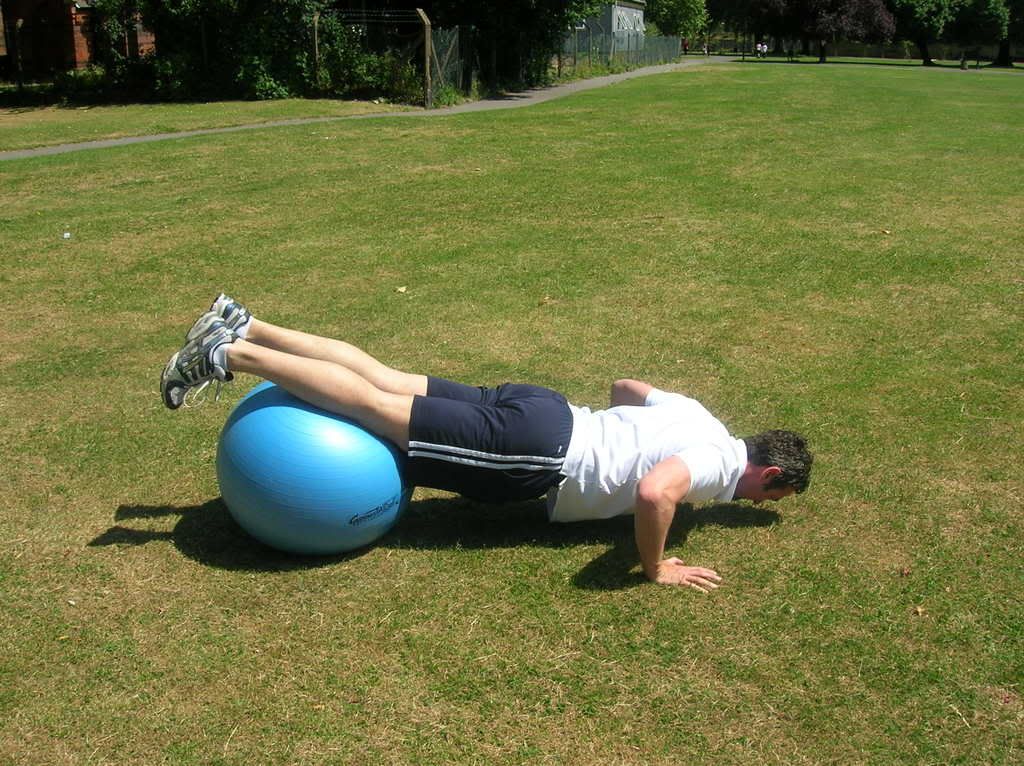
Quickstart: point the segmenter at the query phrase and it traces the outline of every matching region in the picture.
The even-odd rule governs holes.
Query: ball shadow
[[[185,556],[205,565],[222,569],[261,572],[276,572],[315,568],[362,555],[366,548],[334,556],[300,556],[281,552],[262,543],[249,535],[235,522],[220,497],[199,505],[188,506],[156,505],[120,505],[114,513],[115,525],[88,543],[91,547],[114,546],[136,546],[156,542],[170,542]],[[177,516],[177,522],[171,531],[158,531],[134,528],[130,522],[137,520],[158,519]]]

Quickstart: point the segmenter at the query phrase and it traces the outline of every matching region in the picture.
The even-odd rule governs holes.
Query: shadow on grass
[[[245,533],[232,518],[222,500],[218,498],[199,505],[189,506],[139,506],[123,505],[117,508],[114,517],[116,524],[89,543],[90,547],[143,545],[153,542],[170,542],[185,556],[206,565],[224,569],[269,572],[314,568],[360,555],[363,551],[329,557],[307,556],[303,557],[286,554],[264,545]],[[136,528],[131,522],[176,517],[178,521],[170,532]]]
[[[570,548],[585,545],[611,545],[607,550],[585,566],[573,579],[575,586],[585,589],[607,590],[631,587],[643,582],[633,536],[633,517],[623,516],[604,521],[550,524],[542,501],[496,506],[482,505],[466,499],[455,497],[414,501],[394,529],[371,546],[398,550],[499,549],[526,546],[554,548]],[[205,565],[230,570],[272,572],[314,568],[362,556],[369,548],[333,556],[299,556],[279,552],[253,539],[236,524],[220,497],[196,506],[120,506],[115,513],[115,525],[90,542],[90,546],[137,546],[159,541],[172,543],[182,554]],[[776,512],[739,504],[719,504],[698,510],[681,505],[669,534],[668,547],[683,545],[692,530],[707,525],[735,528],[773,525],[781,519]],[[134,528],[131,521],[177,517],[178,521],[170,532]]]
[[[141,92],[70,92],[57,88],[51,83],[42,83],[28,84],[21,90],[14,85],[0,82],[0,108],[25,112],[52,107],[80,110],[108,106],[120,106],[166,104],[192,105],[213,102],[221,99],[196,97],[175,99],[171,98],[160,98]]]
[[[757,59],[749,57],[745,60],[737,56],[729,63],[736,63],[762,65],[821,66],[869,66],[910,69],[911,68],[959,70],[963,69],[958,62],[945,62],[935,61],[927,66],[919,59],[893,59],[889,61],[873,59],[857,60],[842,59],[836,60],[829,59],[823,62],[817,60],[799,59],[790,60],[778,59]],[[969,63],[967,70],[973,71],[978,70],[992,69],[998,71],[1012,71],[1014,67],[998,67],[990,63],[983,64],[979,67],[974,63]]]

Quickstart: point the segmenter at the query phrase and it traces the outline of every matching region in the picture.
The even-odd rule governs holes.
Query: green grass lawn
[[[138,105],[59,106],[0,108],[0,151],[16,150],[67,143],[261,123],[278,120],[313,117],[331,117],[404,110],[410,107],[381,103],[352,101],[287,99],[275,101],[265,101]]]
[[[1024,755],[1024,555],[1021,500],[1024,254],[1024,81],[1014,77],[953,77],[919,68],[727,66],[643,78],[527,109],[430,119],[351,121],[169,141],[0,164],[0,449],[0,600],[0,762],[15,764],[449,764],[738,764],[1019,763]],[[476,382],[523,380],[559,387],[576,403],[600,407],[614,378],[630,375],[698,397],[739,434],[776,426],[807,432],[818,458],[810,491],[767,511],[729,505],[679,511],[670,552],[723,574],[724,585],[711,596],[641,582],[629,521],[550,526],[539,503],[496,510],[420,490],[401,524],[375,547],[347,557],[308,560],[277,554],[246,538],[220,504],[212,460],[228,409],[256,380],[240,378],[217,403],[171,414],[159,403],[157,375],[192,320],[223,287],[269,320],[352,340],[398,366]]]

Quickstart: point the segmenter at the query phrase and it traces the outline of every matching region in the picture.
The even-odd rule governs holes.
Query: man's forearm
[[[638,486],[634,509],[635,539],[645,575],[652,581],[661,584],[693,587],[704,592],[717,588],[721,578],[713,570],[689,566],[677,558],[664,558],[665,548],[669,531],[679,502],[685,501],[691,486],[691,477],[688,466],[679,456],[673,456],[660,462],[643,477]]]
[[[644,573],[650,580],[656,581],[659,566],[663,559],[667,537],[675,512],[675,503],[665,495],[655,498],[638,497],[634,512],[635,539]]]

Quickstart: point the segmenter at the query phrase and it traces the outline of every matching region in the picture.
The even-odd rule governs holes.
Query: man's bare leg
[[[408,451],[410,417],[413,399],[413,394],[391,392],[383,389],[345,365],[322,359],[300,356],[240,339],[229,345],[226,354],[230,371],[251,373],[271,381],[303,400],[323,409],[352,418],[371,431],[391,441],[403,450]]]
[[[248,342],[296,356],[329,362],[347,368],[384,392],[407,395],[427,395],[427,376],[408,373],[390,368],[357,347],[343,341],[322,337],[299,331],[284,328],[253,318],[245,338]]]

